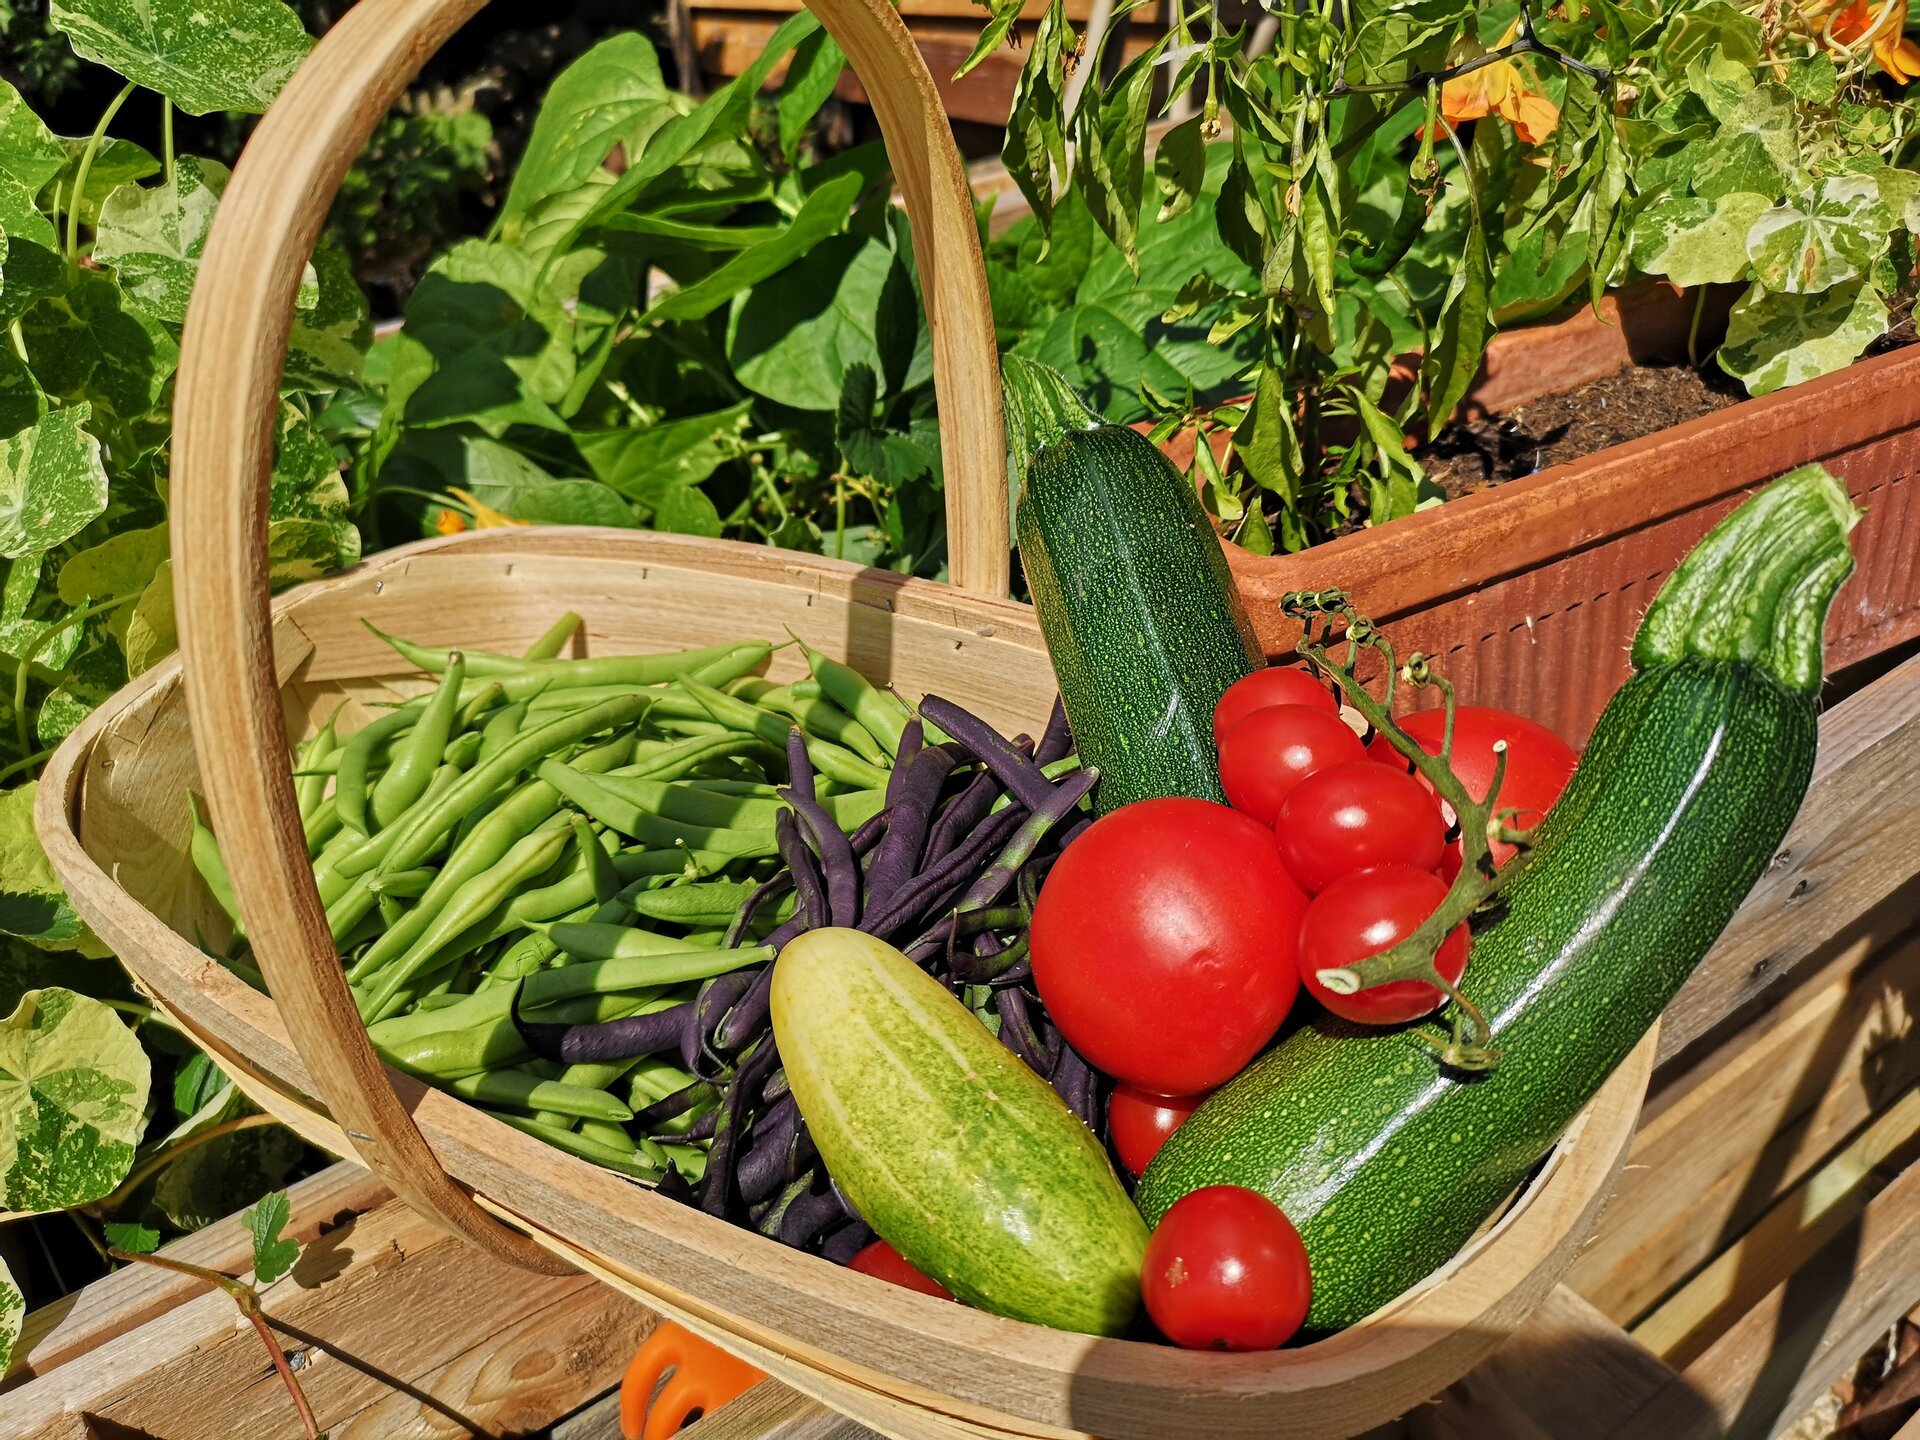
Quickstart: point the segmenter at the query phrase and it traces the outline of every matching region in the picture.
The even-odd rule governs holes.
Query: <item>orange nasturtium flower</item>
[[[1878,66],[1898,83],[1906,84],[1920,77],[1920,44],[1904,36],[1908,12],[1908,0],[1854,0],[1848,5],[1821,10],[1815,20],[1817,35],[1832,48],[1852,48],[1870,40]]]
[[[531,522],[515,518],[489,506],[464,489],[449,487],[449,493],[467,506],[472,513],[472,528],[480,529],[528,526]]]
[[[1440,98],[1440,113],[1447,128],[1496,113],[1510,122],[1520,140],[1535,145],[1550,137],[1559,120],[1558,108],[1536,87],[1532,76],[1511,58],[1504,58],[1443,82]],[[1517,38],[1517,19],[1493,47],[1495,51],[1505,48]],[[1487,53],[1475,47],[1474,54]]]

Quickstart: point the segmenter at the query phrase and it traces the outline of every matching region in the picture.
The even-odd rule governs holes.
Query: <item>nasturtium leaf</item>
[[[36,552],[9,561],[4,585],[0,585],[0,652],[17,660],[31,659],[51,672],[63,669],[81,645],[83,626],[62,624],[71,617],[68,609],[51,607],[39,591],[45,556]]]
[[[362,551],[359,531],[347,517],[350,499],[337,458],[329,441],[297,406],[282,403],[270,488],[269,515],[275,521],[298,519],[323,522],[332,538],[334,557],[330,568],[342,568],[357,562]]]
[[[5,1373],[10,1364],[13,1351],[20,1337],[25,1310],[24,1298],[4,1261],[0,1259],[0,1373]]]
[[[0,442],[0,558],[12,559],[56,546],[79,532],[106,508],[109,482],[102,463],[100,442],[84,429],[91,409],[83,404],[52,412],[29,427]]]
[[[360,385],[364,359],[373,339],[367,300],[356,279],[350,258],[332,237],[324,238],[310,263],[315,278],[314,301],[294,316],[282,386],[288,390],[330,391]]]
[[[73,555],[62,564],[58,579],[59,595],[64,604],[77,607],[93,601],[140,592],[150,583],[160,563],[167,558],[169,541],[166,524],[149,528],[120,531],[91,548]]]
[[[1689,92],[1698,98],[1715,118],[1723,123],[1732,120],[1741,102],[1754,90],[1756,82],[1751,64],[1729,57],[1716,45],[1710,45],[1695,55],[1685,69]]]
[[[1798,126],[1793,96],[1783,85],[1764,82],[1742,97],[1717,132],[1689,143],[1688,149],[1698,154],[1691,170],[1692,187],[1697,194],[1711,198],[1737,191],[1750,191],[1777,197],[1796,187],[1802,166],[1798,142]]]
[[[75,272],[66,291],[39,301],[22,317],[21,324],[36,375],[44,392],[71,405],[90,403],[96,413],[128,424],[151,411],[178,362],[178,346],[162,323],[126,303],[117,281],[104,271],[83,269]]]
[[[1920,210],[1910,211],[1909,207],[1920,203],[1920,172],[1892,166],[1879,166],[1868,171],[1879,189],[1881,203],[1895,226],[1912,229],[1910,218],[1920,218]]]
[[[298,1259],[299,1243],[281,1234],[291,1217],[290,1199],[284,1191],[275,1191],[262,1197],[257,1204],[243,1213],[242,1220],[253,1241],[253,1268],[256,1282],[263,1285],[272,1283],[286,1273]]]
[[[103,1227],[106,1241],[109,1245],[127,1254],[151,1254],[158,1250],[161,1236],[158,1230],[138,1223],[110,1222]]]
[[[1759,395],[1835,372],[1850,364],[1887,329],[1888,313],[1882,297],[1867,283],[1855,280],[1816,294],[1773,293],[1756,284],[1736,303],[1730,315],[1726,339],[1717,358],[1724,369],[1744,382],[1751,393]]]
[[[1690,196],[1665,195],[1654,200],[1634,218],[1630,244],[1633,263],[1643,273],[1667,277],[1673,284],[1689,289],[1699,284],[1732,283],[1748,275],[1747,238],[1755,220],[1770,207],[1767,196],[1738,190],[1711,200]]]
[[[1826,53],[1817,51],[1811,55],[1797,56],[1785,69],[1785,83],[1799,101],[1815,106],[1827,106],[1837,97],[1839,86],[1838,70],[1832,58]]]
[[[111,1007],[62,987],[26,993],[15,1012],[0,1024],[0,1204],[12,1210],[33,1211],[74,1208],[111,1193],[129,1171],[144,1127],[150,1064],[138,1039]]]
[[[1815,294],[1861,275],[1887,246],[1894,219],[1881,203],[1879,186],[1870,176],[1842,175],[1826,178],[1789,204],[1768,210],[1756,217],[1747,235],[1747,252],[1760,283],[1769,289],[1790,294]]]
[[[132,611],[123,636],[122,643],[130,676],[142,674],[170,654],[178,646],[174,617],[171,561],[162,561]]]
[[[42,298],[56,294],[66,286],[69,276],[67,263],[61,254],[18,233],[9,234],[4,221],[0,221],[0,327],[9,325]]]
[[[38,780],[0,791],[0,934],[14,935],[37,948],[55,951],[80,951],[94,958],[106,953],[72,909],[40,845],[32,815]],[[4,1149],[4,1118],[0,1116],[0,1152]]]
[[[128,300],[155,318],[177,325],[183,324],[213,215],[230,174],[224,166],[186,155],[177,161],[172,179],[150,189],[131,182],[116,189],[102,205],[93,253],[95,259],[113,266]]]
[[[1682,72],[1694,57],[1710,46],[1716,46],[1731,60],[1751,68],[1759,63],[1763,38],[1759,21],[1724,0],[1706,0],[1706,3],[1690,6],[1683,16],[1666,25],[1659,47],[1662,69],[1668,73]]]
[[[76,52],[169,99],[176,107],[195,116],[223,110],[262,114],[313,45],[296,12],[280,0],[50,0],[49,19],[69,36]]]
[[[339,541],[335,525],[325,520],[295,518],[271,521],[268,530],[269,581],[274,589],[318,579],[339,567]]]
[[[643,147],[648,137],[676,113],[675,99],[662,79],[654,44],[644,36],[630,32],[599,43],[560,73],[550,85],[501,212],[502,232],[512,237],[515,224],[544,199],[577,190],[602,168],[616,146],[626,146],[630,156]]]
[[[39,210],[35,200],[47,182],[62,170],[66,152],[16,89],[0,79],[0,231],[49,247],[58,244],[53,222]]]
[[[164,1170],[152,1193],[152,1204],[177,1228],[192,1231],[231,1213],[279,1185],[304,1151],[301,1142],[290,1132],[274,1125],[236,1131],[192,1147]],[[189,1098],[196,1102],[186,1118],[157,1143],[149,1139],[149,1148],[173,1146],[252,1111],[249,1103],[218,1070],[177,1077],[175,1101]],[[181,1079],[188,1081],[186,1097],[181,1094]]]
[[[109,137],[100,144],[88,169],[85,192],[77,201],[82,221],[89,225],[96,225],[102,204],[121,186],[152,177],[162,170],[161,162],[142,147],[132,142]],[[92,142],[90,137],[59,137],[67,158],[60,172],[42,189],[41,200],[51,212],[56,195],[62,209],[72,208],[81,165]]]

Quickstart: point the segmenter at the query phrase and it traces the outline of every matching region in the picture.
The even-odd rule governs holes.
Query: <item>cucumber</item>
[[[828,1171],[855,1210],[911,1263],[964,1301],[991,1313],[1088,1334],[1119,1334],[1136,1313],[1147,1230],[1111,1168],[1102,1146],[1044,1081],[997,1041],[971,1012],[898,950],[862,932],[825,927],[792,940],[776,962],[770,1000],[774,1033],[792,1092]]]
[[[1226,1182],[1263,1191],[1294,1221],[1308,1249],[1314,1285],[1308,1328],[1327,1333],[1360,1320],[1446,1261],[1523,1178],[1638,1041],[1713,944],[1777,848],[1805,793],[1815,756],[1821,632],[1834,592],[1853,566],[1845,537],[1857,516],[1843,488],[1822,469],[1809,466],[1745,503],[1683,561],[1645,617],[1634,652],[1635,674],[1610,702],[1562,798],[1543,823],[1524,869],[1503,889],[1497,918],[1475,937],[1462,989],[1486,1011],[1501,1058],[1490,1072],[1470,1079],[1445,1070],[1408,1030],[1371,1029],[1317,1016],[1206,1101],[1170,1138],[1141,1179],[1135,1199],[1150,1223],[1189,1190]]]
[[[1128,428],[1106,424],[1084,406],[1061,376],[1043,366],[1009,356],[1005,362],[1007,422],[1015,475],[1023,481],[1016,524],[1022,565],[1042,626],[1081,760],[1101,773],[1093,798],[1100,814],[1141,799],[1184,796],[1224,803],[1210,722],[1222,692],[1262,662],[1260,649],[1234,589],[1220,542],[1192,487],[1149,440]]]

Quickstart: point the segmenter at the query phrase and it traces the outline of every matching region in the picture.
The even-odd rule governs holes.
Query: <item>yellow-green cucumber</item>
[[[1262,662],[1260,650],[1233,584],[1219,539],[1192,486],[1144,435],[1106,422],[1087,408],[1062,376],[1042,365],[1009,356],[1005,362],[1005,401],[1010,453],[1020,489],[1017,530],[1021,558],[1082,762],[1101,774],[1092,798],[1101,814],[1142,799],[1184,795],[1224,803],[1212,730],[1213,710],[1224,691]]]
[[[1470,1079],[1445,1071],[1408,1029],[1367,1029],[1320,1016],[1296,1031],[1214,1095],[1169,1138],[1140,1181],[1135,1200],[1152,1223],[1193,1188],[1230,1183],[1263,1191],[1292,1219],[1307,1247],[1314,1281],[1309,1328],[1336,1331],[1361,1319],[1444,1263],[1515,1187],[1646,1032],[1720,934],[1778,847],[1805,794],[1814,759],[1822,632],[1832,598],[1853,565],[1846,537],[1857,516],[1843,486],[1821,468],[1807,467],[1749,499],[1681,563],[1644,618],[1632,656],[1637,672],[1612,700],[1522,870],[1502,891],[1494,920],[1475,936],[1462,988],[1486,1013],[1500,1057],[1491,1072]]]
[[[898,950],[860,931],[827,927],[800,935],[781,952],[770,991],[773,1030],[789,1085],[829,1173],[855,1211],[914,1266],[978,1309],[1063,1330],[1105,1335],[1123,1332],[1136,1312],[1147,1231],[1097,1140],[1044,1081],[997,1041],[969,1010]]]

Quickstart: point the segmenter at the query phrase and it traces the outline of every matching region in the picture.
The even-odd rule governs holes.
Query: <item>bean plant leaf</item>
[[[0,1259],[0,1374],[5,1373],[10,1364],[14,1349],[20,1337],[25,1310],[24,1297],[4,1261]]]
[[[76,52],[169,99],[176,107],[195,116],[223,110],[262,114],[313,45],[296,12],[280,0],[50,0],[50,21],[68,35]]]
[[[129,1254],[152,1254],[158,1250],[161,1237],[158,1230],[138,1223],[110,1222],[103,1227],[105,1238],[112,1247]]]
[[[630,153],[643,148],[648,138],[676,114],[675,101],[662,79],[655,47],[644,35],[628,33],[601,42],[567,67],[550,85],[500,214],[504,234],[546,198],[578,190],[604,165],[616,147],[624,145]]]
[[[1837,371],[1852,363],[1888,326],[1888,311],[1883,299],[1869,282],[1851,281],[1821,293],[1801,295],[1770,292],[1756,284],[1733,306],[1719,360],[1723,368],[1743,381],[1751,393],[1759,395]]]
[[[771,281],[734,298],[725,344],[738,381],[755,393],[801,410],[835,413],[847,366],[860,362],[881,371],[875,321],[887,275],[894,259],[891,247],[876,239],[845,233],[827,239]]]
[[[822,29],[806,37],[794,49],[777,106],[779,137],[782,152],[790,164],[795,159],[806,128],[836,88],[845,64],[844,53],[830,35]]]
[[[44,186],[62,170],[66,157],[64,149],[14,87],[0,79],[0,231],[52,248],[58,241],[52,222],[39,209],[35,200]]]
[[[1863,274],[1886,248],[1894,220],[1881,203],[1880,188],[1871,176],[1841,175],[1827,177],[1793,202],[1759,214],[1747,235],[1747,251],[1759,281],[1769,289],[1790,294],[1816,294]]]
[[[252,1238],[254,1276],[258,1285],[270,1284],[289,1271],[298,1258],[300,1247],[297,1241],[283,1236],[282,1232],[291,1218],[290,1200],[286,1192],[277,1190],[262,1197],[258,1203],[243,1213],[242,1220]]]
[[[1747,239],[1755,221],[1770,205],[1766,195],[1737,190],[1710,200],[1692,196],[1660,196],[1635,216],[1630,250],[1635,266],[1646,274],[1664,276],[1676,285],[1689,289],[1699,284],[1730,283],[1748,277]]]
[[[729,302],[736,295],[783,272],[825,238],[842,229],[863,186],[861,175],[850,171],[823,183],[809,195],[788,226],[773,236],[740,252],[707,276],[685,288],[669,292],[640,319],[643,325],[662,320],[689,320],[702,318]]]
[[[177,160],[173,177],[150,189],[129,182],[113,192],[102,207],[93,252],[95,259],[112,265],[128,298],[147,313],[174,326],[183,324],[214,213],[230,174],[224,165],[185,155]]]
[[[109,481],[102,462],[100,442],[84,429],[91,408],[83,404],[54,412],[0,443],[0,558],[14,559],[32,552],[46,551],[74,536],[106,509]]]
[[[143,1129],[151,1066],[138,1038],[109,1006],[65,988],[50,988],[27,993],[10,1017],[0,1023],[0,1206],[23,1211],[66,1209],[89,1203],[110,1193],[128,1173]]]

